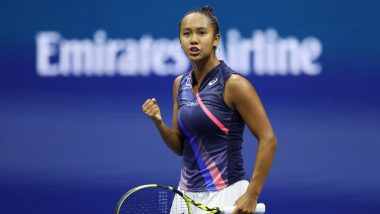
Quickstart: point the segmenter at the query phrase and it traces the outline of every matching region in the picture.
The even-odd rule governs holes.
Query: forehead
[[[190,13],[183,18],[181,24],[181,29],[188,28],[206,28],[211,27],[211,23],[210,19],[206,15],[199,13]]]

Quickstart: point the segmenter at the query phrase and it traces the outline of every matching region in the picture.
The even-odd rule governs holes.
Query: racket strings
[[[127,197],[123,203],[120,209],[120,214],[189,214],[188,207],[185,200],[181,197],[173,192],[165,189],[159,188],[146,188],[134,192]]]

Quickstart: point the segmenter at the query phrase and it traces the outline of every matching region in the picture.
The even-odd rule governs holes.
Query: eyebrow
[[[197,28],[195,29],[197,30],[208,29],[205,27],[199,27]],[[180,30],[190,30],[194,28],[192,28],[183,28]]]

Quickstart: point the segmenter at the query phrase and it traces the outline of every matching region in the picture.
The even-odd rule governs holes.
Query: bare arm
[[[177,94],[181,77],[181,75],[175,79],[173,86],[173,127],[169,128],[163,121],[161,116],[160,109],[157,102],[154,98],[146,100],[142,107],[143,112],[149,117],[151,118],[159,132],[162,138],[165,143],[172,151],[178,155],[182,155],[182,151],[183,143],[181,135],[179,130],[177,118],[178,110]]]
[[[265,182],[267,176],[271,168],[277,144],[277,140],[265,111],[259,97],[256,92],[256,91],[249,81],[238,75],[232,75],[227,81],[225,91],[225,98],[226,104],[238,111],[252,133],[258,140],[258,149],[256,155],[255,165],[253,175],[246,193],[241,196],[236,202],[237,209],[235,209],[234,213],[251,213],[256,208],[257,200]]]

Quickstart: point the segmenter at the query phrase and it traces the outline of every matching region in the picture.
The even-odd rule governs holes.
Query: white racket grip
[[[258,203],[256,207],[255,214],[264,214],[266,208],[264,203]],[[231,206],[229,207],[225,207],[221,208],[222,213],[225,214],[232,214],[232,213],[235,208],[235,206]]]

